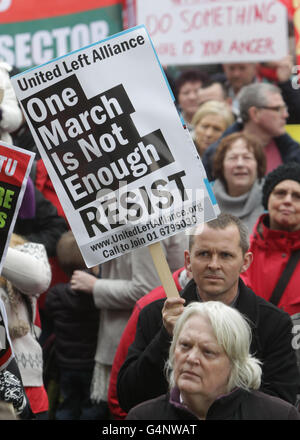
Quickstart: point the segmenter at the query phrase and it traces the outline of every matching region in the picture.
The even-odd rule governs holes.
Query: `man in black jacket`
[[[251,352],[262,361],[262,391],[280,397],[294,405],[299,385],[299,374],[296,363],[296,358],[292,346],[292,325],[289,315],[256,295],[244,285],[239,276],[251,264],[252,255],[248,250],[248,232],[238,218],[222,213],[217,219],[205,224],[201,233],[191,235],[189,251],[185,251],[185,266],[188,272],[192,274],[193,278],[182,292],[180,297],[157,300],[145,307],[140,313],[135,340],[129,349],[127,357],[119,372],[117,389],[120,406],[127,412],[137,404],[165,393],[168,387],[164,374],[164,365],[167,359],[174,325],[178,317],[182,313],[184,305],[194,301],[218,300],[234,307],[248,319],[252,329]]]

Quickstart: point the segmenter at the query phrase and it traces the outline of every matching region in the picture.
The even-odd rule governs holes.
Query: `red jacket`
[[[159,286],[141,298],[137,301],[123,333],[115,355],[111,371],[108,395],[108,403],[110,411],[114,418],[120,420],[125,418],[127,414],[120,408],[117,396],[117,389],[116,391],[117,379],[119,370],[126,358],[129,346],[131,345],[135,337],[136,328],[140,311],[151,302],[158,300],[166,296],[163,286]],[[181,268],[174,272],[173,277],[177,288],[180,293],[181,288],[178,277],[184,268]]]
[[[253,233],[250,239],[250,250],[253,254],[253,261],[249,268],[245,273],[241,274],[241,277],[244,281],[257,295],[269,300],[274,289],[287,263],[292,251],[300,249],[300,230],[292,232],[269,229],[263,222],[267,214],[263,214],[258,220],[254,228]],[[299,261],[279,303],[278,307],[282,309],[291,315],[300,312],[300,293],[299,289],[300,283],[300,261]]]

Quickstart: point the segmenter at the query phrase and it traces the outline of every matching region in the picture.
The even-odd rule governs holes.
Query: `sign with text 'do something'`
[[[196,224],[215,218],[218,208],[206,178],[205,172],[192,141],[174,104],[174,99],[148,34],[143,25],[110,37],[105,40],[18,75],[12,79],[15,90],[41,155],[88,267],[109,260],[139,247],[148,245],[180,232]]]
[[[169,65],[207,64],[268,61],[281,59],[288,54],[288,24],[286,8],[278,0],[151,0],[137,0],[137,24],[144,24],[147,28],[162,64]]]

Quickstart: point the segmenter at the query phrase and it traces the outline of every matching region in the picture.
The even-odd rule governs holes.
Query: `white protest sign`
[[[144,24],[150,35],[162,65],[176,65],[242,62],[252,62],[278,60],[288,55],[288,30],[286,9],[278,0],[218,0],[214,1],[206,0],[137,0],[137,24]]]
[[[219,210],[195,147],[174,105],[174,100],[149,36],[143,25],[110,37],[100,42],[13,77],[13,85],[39,150],[86,263],[88,267],[104,262],[137,248],[148,245],[180,232],[194,225],[215,218]]]

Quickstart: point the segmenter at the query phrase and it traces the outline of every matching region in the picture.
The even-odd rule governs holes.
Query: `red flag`
[[[279,0],[287,9],[289,18],[291,18],[292,20],[294,10],[293,5],[293,1],[291,0]]]

